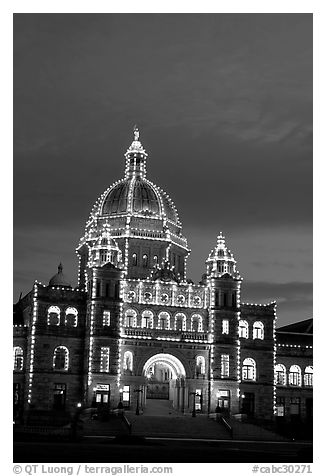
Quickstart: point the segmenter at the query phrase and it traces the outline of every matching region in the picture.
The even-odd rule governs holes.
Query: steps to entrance
[[[232,418],[230,421],[233,431],[233,439],[244,440],[271,441],[286,441],[286,439],[280,435],[272,431],[253,424],[244,422],[240,422]]]
[[[226,440],[230,439],[230,436],[226,429],[218,422],[209,419],[204,415],[198,415],[194,418],[190,416],[173,416],[169,417],[165,416],[150,416],[142,415],[138,416],[131,414],[126,416],[130,421],[132,425],[132,433],[138,436],[157,437],[207,439],[221,439]]]
[[[183,414],[176,410],[172,406],[172,402],[168,400],[147,400],[146,407],[141,415],[137,415],[133,412],[126,413],[128,419],[132,425],[132,433],[139,436],[155,437],[188,438],[217,439],[230,439],[229,433],[221,423],[207,418],[207,415],[197,414],[196,417],[192,417],[191,414]]]

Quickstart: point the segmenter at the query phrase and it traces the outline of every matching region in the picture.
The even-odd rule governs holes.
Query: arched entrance
[[[159,401],[166,404],[168,400],[173,408],[179,410],[184,411],[186,398],[186,388],[185,384],[186,372],[184,366],[180,360],[171,354],[159,353],[149,358],[145,363],[143,369],[143,375],[146,379],[146,391],[145,400],[147,404],[154,401],[156,406],[158,406]]]

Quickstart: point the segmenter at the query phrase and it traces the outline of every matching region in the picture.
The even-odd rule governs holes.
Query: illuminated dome
[[[148,156],[139,139],[139,129],[135,126],[133,133],[134,139],[125,154],[125,177],[114,183],[104,191],[93,206],[85,228],[85,232],[78,245],[77,252],[80,258],[80,276],[79,283],[84,284],[83,270],[93,262],[90,258],[94,247],[105,226],[110,226],[110,237],[114,239],[122,255],[123,266],[128,277],[135,278],[143,278],[150,277],[156,263],[159,267],[164,260],[168,260],[176,273],[182,280],[185,275],[185,258],[189,253],[187,241],[182,232],[182,226],[174,203],[166,192],[146,178],[146,164]]]
[[[163,191],[147,180],[143,178],[136,178],[134,179],[128,178],[111,188],[104,199],[102,207],[102,215],[115,215],[128,214],[135,215],[140,214],[146,216],[155,216],[161,218],[164,216],[169,220],[177,224],[179,222],[177,213],[171,201]]]

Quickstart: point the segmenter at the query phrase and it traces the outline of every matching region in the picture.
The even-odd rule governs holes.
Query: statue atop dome
[[[134,135],[134,141],[139,141],[139,137],[140,135],[139,130],[137,126],[138,125],[134,125],[133,131]]]

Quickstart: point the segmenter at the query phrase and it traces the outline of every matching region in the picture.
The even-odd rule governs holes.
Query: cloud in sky
[[[73,282],[76,275],[75,247],[93,203],[108,186],[124,174],[124,153],[131,141],[131,130],[134,123],[139,124],[143,145],[149,153],[147,176],[169,193],[177,207],[192,250],[189,268],[192,277],[197,281],[204,270],[204,261],[220,230],[224,231],[239,262],[239,269],[248,281],[268,283],[311,282],[312,216],[312,14],[200,14],[196,15],[156,14],[46,14],[14,14],[14,253],[15,295],[35,279],[46,280],[55,273],[58,261],[62,261]],[[299,315],[303,319],[311,303],[309,299]]]

